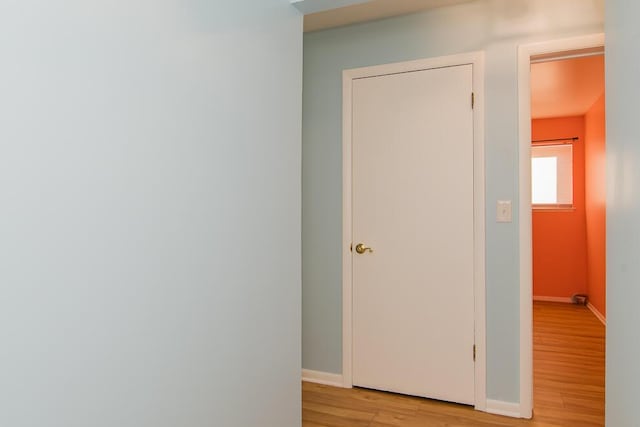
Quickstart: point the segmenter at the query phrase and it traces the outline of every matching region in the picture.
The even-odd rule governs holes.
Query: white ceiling
[[[305,16],[305,32],[315,31],[362,22],[370,21],[384,18],[412,13],[423,10],[469,2],[474,0],[372,0],[364,3],[312,14]]]
[[[531,110],[532,118],[544,118],[578,116],[585,114],[604,92],[605,82],[604,55],[593,56],[532,64],[531,69]]]

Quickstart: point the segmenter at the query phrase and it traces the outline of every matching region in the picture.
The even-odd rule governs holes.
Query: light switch
[[[512,203],[510,200],[506,201],[500,199],[497,203],[497,222],[501,223],[505,223],[512,222]]]

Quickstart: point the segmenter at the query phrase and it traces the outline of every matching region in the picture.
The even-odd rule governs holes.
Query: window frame
[[[575,205],[575,194],[574,172],[575,164],[574,160],[575,150],[575,143],[578,138],[568,138],[566,139],[560,139],[545,141],[532,141],[531,148],[530,159],[531,167],[533,167],[532,160],[534,158],[533,149],[537,147],[570,146],[571,148],[571,154],[570,158],[571,164],[571,203],[533,203],[533,190],[531,190],[531,207],[533,211],[566,212],[572,212],[576,210]],[[533,172],[532,177],[531,185],[533,189]]]

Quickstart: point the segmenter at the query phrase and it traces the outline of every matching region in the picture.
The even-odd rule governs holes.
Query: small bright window
[[[555,145],[533,146],[531,151],[532,153],[532,204],[536,207],[569,207],[573,205],[573,167],[572,163],[573,155],[573,148],[572,144],[564,144],[560,145]]]

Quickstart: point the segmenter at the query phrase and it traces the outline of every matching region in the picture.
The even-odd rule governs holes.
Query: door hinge
[[[476,359],[476,345],[473,345],[473,360],[475,363]]]
[[[474,109],[475,103],[475,94],[476,93],[472,92],[471,97],[471,103],[472,109]]]

